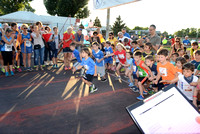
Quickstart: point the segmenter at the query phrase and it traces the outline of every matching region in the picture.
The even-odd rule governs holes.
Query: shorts
[[[104,59],[105,63],[113,64],[113,59],[111,58],[106,58],[108,59]]]
[[[21,52],[24,53],[29,54],[27,53],[32,53],[33,49],[32,51],[32,47],[26,47],[24,50],[24,47],[21,47]]]
[[[93,78],[93,75],[87,74],[86,73],[83,77],[84,79],[90,82],[92,82]]]
[[[138,77],[138,81],[140,82],[143,81],[144,78],[147,78],[145,77]],[[148,77],[147,79],[142,83],[146,83],[148,81]]]
[[[65,47],[64,49],[63,47],[63,53],[72,53],[72,51],[69,47]]]
[[[105,66],[96,66],[97,74],[100,74],[100,78],[101,77],[105,76]]]
[[[1,53],[1,49],[3,45],[0,45],[0,51]]]
[[[2,54],[3,59],[4,63],[4,67],[5,66],[9,65],[7,64],[12,65],[13,64],[12,59],[13,61],[13,52],[11,51],[3,51],[1,52]]]
[[[81,63],[80,62],[76,62],[73,64],[73,68],[74,66],[75,68],[81,65]]]
[[[17,46],[17,50],[21,50],[20,46]],[[13,45],[12,47],[12,51],[15,51],[15,49]]]
[[[51,58],[57,58],[58,49],[54,49],[56,50],[51,51]]]
[[[136,74],[133,74],[133,78],[135,79],[139,79],[138,78]]]

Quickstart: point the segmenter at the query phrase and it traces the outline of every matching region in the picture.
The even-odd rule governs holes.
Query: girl
[[[176,76],[177,78],[179,74],[182,74],[182,68],[185,63],[187,63],[186,59],[182,57],[178,57],[176,60],[176,68],[175,66],[176,72]]]
[[[133,87],[134,86],[133,83],[132,75],[133,71],[133,58],[130,56],[132,56],[132,52],[127,52],[126,55],[126,63],[121,65],[125,67],[125,76],[129,76],[128,77],[130,81],[129,87]]]
[[[12,30],[9,28],[7,28],[5,32],[5,34],[2,38],[2,39],[5,43],[2,48],[2,53],[4,64],[5,71],[5,75],[6,77],[10,75],[9,74],[7,66],[9,63],[9,67],[11,75],[14,75],[14,72],[12,71],[13,65],[13,58],[12,60],[13,56],[12,47],[13,45],[16,52],[17,51],[14,41],[14,36],[16,35],[12,34]]]
[[[70,64],[71,60],[72,52],[70,49],[70,44],[74,41],[75,37],[72,32],[73,28],[72,30],[72,27],[68,27],[67,31],[68,32],[64,33],[63,38],[63,48],[64,58],[64,62],[65,68],[63,69],[68,70],[69,68],[69,70],[71,69]],[[60,45],[59,46],[60,48]]]
[[[34,61],[36,66],[36,70],[38,70],[39,66],[39,57],[40,59],[40,69],[43,70],[44,70],[42,66],[44,63],[44,43],[42,37],[42,33],[39,29],[38,26],[34,26],[34,30],[31,34],[32,38],[33,36],[34,42]]]
[[[73,73],[77,70],[81,69],[83,66],[86,71],[85,76],[83,76],[82,81],[88,85],[89,87],[89,92],[92,93],[98,90],[92,82],[95,71],[95,64],[93,60],[88,56],[90,56],[90,52],[88,48],[84,48],[81,50],[82,60],[81,65],[78,66],[72,69]]]
[[[31,61],[32,47],[31,41],[32,41],[30,34],[27,30],[28,29],[28,25],[27,24],[23,24],[22,27],[22,31],[23,29],[22,34],[22,38],[21,51],[23,55],[23,62],[25,70],[30,71],[32,71],[31,65]],[[26,65],[26,58],[28,55],[28,68]]]
[[[109,57],[104,59],[105,61],[106,69],[114,68],[113,67],[113,61],[112,56]],[[113,50],[110,45],[112,44],[108,41],[107,40],[106,45],[104,49],[105,49],[105,54],[108,55],[113,53]],[[108,63],[108,67],[107,65]]]
[[[194,42],[193,41],[192,46],[190,50],[191,60],[194,60],[194,52],[199,49],[198,42]]]
[[[175,42],[172,46],[171,49],[170,56],[168,57],[171,57],[173,53],[177,52],[177,51],[179,48],[184,49],[184,47],[182,43],[181,44],[181,39],[178,37],[176,37]]]
[[[120,69],[122,66],[122,64],[125,64],[126,60],[126,50],[123,44],[122,43],[118,43],[117,46],[117,51],[115,53],[107,55],[104,57],[106,58],[110,56],[116,55],[117,56],[119,60],[119,64],[117,66],[116,71],[118,76],[117,76],[116,80],[117,80],[121,79],[120,74]]]

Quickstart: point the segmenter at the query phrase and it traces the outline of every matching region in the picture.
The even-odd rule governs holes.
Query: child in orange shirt
[[[176,77],[180,74],[182,74],[182,70],[183,64],[187,63],[186,59],[182,57],[178,57],[176,60],[176,68],[175,66],[176,72]]]
[[[157,65],[157,72],[158,72],[155,82],[154,80],[155,85],[156,83],[157,85],[160,78],[161,76],[162,78],[162,80],[173,80],[175,78],[176,70],[174,66],[174,65],[167,61],[168,57],[168,53],[169,53],[167,49],[160,49],[158,53],[157,52],[159,63]],[[170,84],[168,83],[162,83],[166,86],[167,86]]]

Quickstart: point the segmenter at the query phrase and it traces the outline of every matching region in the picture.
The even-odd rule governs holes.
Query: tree
[[[121,21],[121,17],[120,14],[118,18],[117,16],[115,23],[114,21],[114,24],[111,29],[112,29],[112,30],[114,33],[114,35],[117,35],[118,32],[122,30],[121,29],[126,27],[125,24],[126,23],[123,23],[122,19]]]
[[[92,25],[99,27],[101,27],[101,23],[98,17],[96,17],[95,21],[94,19],[94,24]]]
[[[136,27],[132,29],[134,30],[148,30],[148,27],[143,27],[135,26]]]
[[[87,6],[85,5],[87,5],[89,0],[80,0],[82,1],[78,0],[44,0],[44,4],[46,8],[48,13],[51,15],[55,15],[68,17],[70,16],[72,17],[85,18],[89,16],[89,11]]]
[[[0,14],[4,15],[10,13],[18,11],[36,11],[30,6],[29,2],[33,1],[31,0],[1,0],[0,9]]]

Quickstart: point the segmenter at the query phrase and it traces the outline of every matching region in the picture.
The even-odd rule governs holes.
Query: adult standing
[[[111,32],[110,31],[109,36],[107,40],[108,41],[112,44],[114,44],[115,47],[118,41],[114,36],[114,34],[115,33]]]
[[[34,61],[36,66],[36,70],[38,70],[39,66],[39,58],[40,60],[40,69],[43,70],[44,70],[42,66],[44,62],[44,43],[42,38],[42,34],[41,31],[40,31],[38,26],[36,26],[38,25],[34,26],[34,30],[31,34],[32,38],[33,36],[34,42]]]
[[[95,31],[94,30],[93,35],[90,39],[90,43],[92,44],[94,42],[98,42],[100,45],[101,42],[97,32]]]
[[[75,38],[74,43],[76,44],[76,48],[80,53],[81,49],[82,45],[83,46],[84,39],[84,35],[82,33],[82,29],[79,29],[76,33],[75,35],[74,33]]]
[[[121,31],[125,37],[131,38],[130,35],[126,32],[126,28],[123,28]]]
[[[101,29],[99,28],[96,29],[97,34],[98,38],[99,36],[100,42],[101,43],[105,42],[103,35],[101,33]]]
[[[173,44],[171,48],[170,56],[170,58],[172,54],[176,52],[177,52],[177,51],[179,48],[184,49],[182,42],[181,44],[181,39],[178,37],[175,38],[175,43]]]
[[[22,31],[23,29],[22,34],[22,38],[21,51],[23,55],[23,62],[25,70],[30,71],[32,71],[31,65],[31,61],[32,47],[31,40],[32,42],[31,35],[28,31],[28,26],[27,24],[23,24],[22,27]],[[28,59],[28,68],[26,64],[26,63],[26,59]]]
[[[188,38],[188,36],[185,36],[185,40],[183,40],[183,42],[184,46],[188,46],[192,44],[191,43]]]
[[[68,32],[64,33],[63,38],[63,48],[64,58],[64,62],[65,68],[63,69],[68,70],[69,68],[69,70],[71,69],[70,64],[71,60],[72,52],[70,48],[70,44],[74,41],[75,38],[73,33],[71,32],[73,31],[72,27],[68,27],[67,30],[67,31]]]
[[[152,24],[151,26],[150,24],[149,30],[150,36],[148,36],[147,41],[148,42],[150,42],[152,44],[153,52],[156,53],[158,49],[159,49],[161,45],[160,46],[161,42],[161,39],[156,32],[156,26]]]

